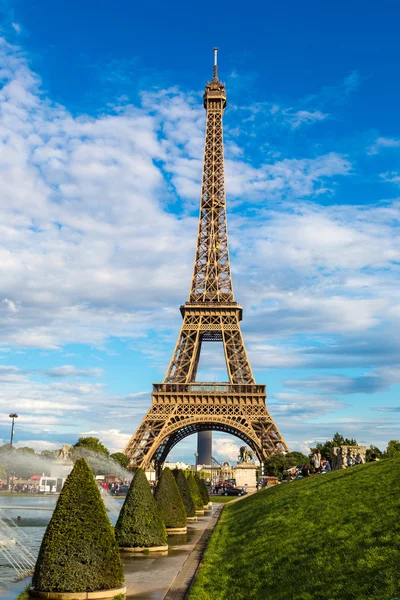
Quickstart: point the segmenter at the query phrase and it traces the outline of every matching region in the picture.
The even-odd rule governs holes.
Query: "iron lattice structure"
[[[226,212],[226,200],[224,171],[223,114],[226,104],[225,86],[218,79],[215,51],[213,80],[205,86],[204,105],[206,112],[206,128],[200,212],[197,245],[191,289],[188,302],[180,308],[183,322],[175,349],[163,383],[153,385],[152,404],[145,417],[125,448],[125,452],[133,466],[147,468],[153,460],[159,469],[172,448],[186,436],[205,430],[218,430],[238,436],[255,451],[260,461],[279,451],[289,451],[286,444],[266,407],[266,387],[256,384],[247,355],[240,327],[242,308],[234,299],[230,267]],[[196,378],[202,343],[220,341],[223,345],[229,379],[229,383],[197,383]]]

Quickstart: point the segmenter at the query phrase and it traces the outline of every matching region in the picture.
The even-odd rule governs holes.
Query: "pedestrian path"
[[[199,517],[198,522],[190,522],[187,535],[169,536],[168,541],[170,548],[167,556],[159,556],[149,555],[141,557],[133,556],[123,557],[127,591],[125,600],[183,600],[187,588],[196,572],[199,561],[209,536],[217,521],[223,505],[214,504],[211,510],[207,511],[204,517]]]

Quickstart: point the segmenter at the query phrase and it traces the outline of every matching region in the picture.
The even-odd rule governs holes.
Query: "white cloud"
[[[372,155],[380,153],[383,150],[389,148],[396,148],[400,147],[400,139],[383,137],[378,137],[371,146],[367,149],[368,154]]]
[[[74,366],[70,365],[61,365],[63,366],[55,367],[50,369],[45,373],[49,376],[53,378],[78,377],[92,377],[96,378],[101,377],[103,373],[103,369],[97,368],[79,369]]]
[[[240,445],[239,443],[236,443],[235,439],[230,437],[215,437],[213,440],[213,455],[214,455],[221,460],[228,460],[234,462],[238,460]]]
[[[204,112],[197,95],[183,93],[176,89],[143,94],[141,107],[126,105],[95,119],[85,115],[75,118],[62,106],[53,104],[42,94],[38,77],[32,73],[20,51],[3,40],[0,44],[1,74],[4,84],[0,94],[0,105],[3,117],[0,121],[0,211],[1,263],[0,343],[19,347],[55,349],[66,343],[85,343],[102,344],[111,335],[118,337],[139,337],[158,321],[169,324],[172,317],[162,309],[177,305],[187,296],[192,266],[197,217],[189,215],[177,205],[177,215],[163,208],[170,200],[175,201],[168,180],[184,198],[199,198],[204,129]],[[228,189],[231,196],[261,202],[267,193],[273,198],[308,196],[326,191],[326,180],[336,175],[349,173],[350,165],[347,159],[334,153],[310,159],[287,159],[255,168],[241,159],[237,146],[226,164]]]
[[[311,111],[307,110],[297,110],[297,111],[286,115],[291,125],[291,127],[295,129],[302,125],[309,125],[329,118],[329,115],[318,110]]]
[[[57,349],[68,343],[104,344],[110,337],[140,340],[153,328],[160,334],[148,352],[151,359],[165,361],[165,332],[179,327],[178,305],[187,297],[193,262],[202,161],[205,115],[199,94],[185,93],[177,88],[144,93],[139,107],[123,103],[95,118],[87,115],[76,117],[47,98],[21,50],[0,39],[0,209],[0,344],[10,347]],[[315,359],[314,351],[328,345],[327,337],[297,344],[296,335],[330,336],[332,352],[347,339],[361,356],[360,340],[385,325],[397,341],[400,321],[398,284],[400,249],[397,231],[400,214],[399,201],[370,206],[332,205],[323,206],[310,202],[325,194],[333,195],[339,178],[353,172],[349,156],[329,151],[306,158],[279,158],[270,153],[256,165],[247,159],[232,130],[227,136],[226,170],[230,212],[229,222],[236,296],[245,306],[245,340],[255,369],[303,367]],[[102,370],[63,365],[49,368],[50,383],[44,383],[12,366],[1,369],[3,411],[21,410],[20,428],[40,436],[46,427],[52,435],[75,435],[79,428],[89,427],[122,444],[150,403],[149,395],[125,396],[111,393],[103,383],[80,381],[80,377],[100,378]],[[343,101],[358,84],[358,76],[354,75],[286,113],[293,128],[327,119],[324,96]],[[280,398],[281,411],[295,412],[306,399]],[[281,107],[271,108],[269,117],[284,118]],[[232,457],[238,447],[219,442]],[[387,350],[385,361],[395,354],[399,342]],[[395,138],[378,144],[382,147],[397,146]],[[335,410],[337,404],[324,403],[324,410]],[[130,430],[119,429],[122,416]],[[396,181],[397,173],[388,173],[387,180]],[[247,208],[238,212],[240,202]]]

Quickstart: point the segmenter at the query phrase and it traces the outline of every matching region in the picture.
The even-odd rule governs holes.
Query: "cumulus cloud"
[[[103,373],[103,369],[97,368],[79,369],[74,366],[70,365],[63,365],[61,366],[52,368],[45,372],[46,375],[53,378],[80,377],[91,377],[96,378],[101,377]]]
[[[377,154],[386,149],[391,148],[396,148],[400,147],[400,139],[396,138],[378,137],[371,146],[367,149],[368,154],[372,155]]]
[[[213,440],[213,454],[221,460],[226,459],[233,462],[236,462],[238,458],[240,449],[240,444],[235,441],[235,438],[230,437],[218,437]]]
[[[0,40],[0,302],[0,344],[3,350],[18,348],[56,350],[68,344],[91,344],[101,348],[111,337],[134,340],[150,360],[167,365],[166,338],[179,327],[178,305],[187,297],[193,262],[204,136],[204,114],[200,94],[173,88],[144,92],[137,106],[124,100],[95,117],[83,114],[77,117],[47,97],[21,49]],[[389,366],[398,349],[400,315],[398,285],[400,203],[395,201],[365,206],[331,205],[339,181],[353,173],[352,159],[345,153],[328,150],[287,158],[269,151],[256,163],[247,156],[233,127],[226,129],[226,168],[232,265],[237,299],[245,305],[244,334],[254,369],[306,368],[338,364],[349,354]],[[26,411],[18,426],[32,438],[42,439],[44,428],[53,443],[89,428],[123,444],[149,405],[149,393],[125,396],[111,392],[104,382],[93,381],[102,376],[102,370],[65,364],[29,373],[13,365],[0,367],[0,378],[4,384],[4,414],[17,408]],[[357,88],[360,79],[356,74],[291,108],[269,106],[268,118],[295,129],[330,118],[329,95],[340,105]],[[308,418],[312,397],[284,395],[272,404],[272,411],[286,413],[289,435],[292,423]],[[341,382],[343,392],[351,394],[351,385],[378,390],[398,379],[376,370],[357,383]],[[322,400],[323,382],[315,394],[320,400],[322,415],[341,407],[335,399]],[[265,118],[265,107],[248,107],[248,118]],[[156,329],[158,336],[149,347],[146,336]],[[395,141],[378,141],[380,147],[395,147]],[[121,414],[127,422],[127,430],[120,428]],[[330,197],[329,205],[316,203],[320,199]],[[237,449],[226,447],[231,456]],[[372,353],[380,345],[385,351]]]

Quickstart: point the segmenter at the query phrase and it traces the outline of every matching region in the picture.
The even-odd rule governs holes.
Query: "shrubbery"
[[[148,480],[143,469],[137,469],[134,476],[129,490],[115,527],[115,534],[118,545],[125,548],[163,546],[167,544],[167,535],[165,527],[151,490]]]
[[[210,501],[206,485],[205,484],[204,479],[200,478],[198,474],[196,472],[194,476],[194,477],[200,492],[203,501],[203,505],[206,506]]]
[[[187,525],[186,511],[177,485],[174,476],[169,468],[165,468],[162,472],[155,494],[155,499],[161,515],[167,528],[181,528]]]
[[[32,581],[33,588],[40,591],[57,592],[81,592],[119,588],[124,583],[124,574],[117,543],[93,474],[85,460],[82,458],[77,460],[73,469],[67,479],[61,492],[51,520],[46,530],[39,553]]]
[[[193,502],[195,506],[195,510],[204,510],[204,503],[199,489],[194,477],[192,473],[189,473],[187,480],[188,485]]]
[[[191,495],[186,477],[182,470],[178,469],[174,469],[172,472],[175,478],[185,509],[187,517],[191,517],[195,516],[195,506]]]

